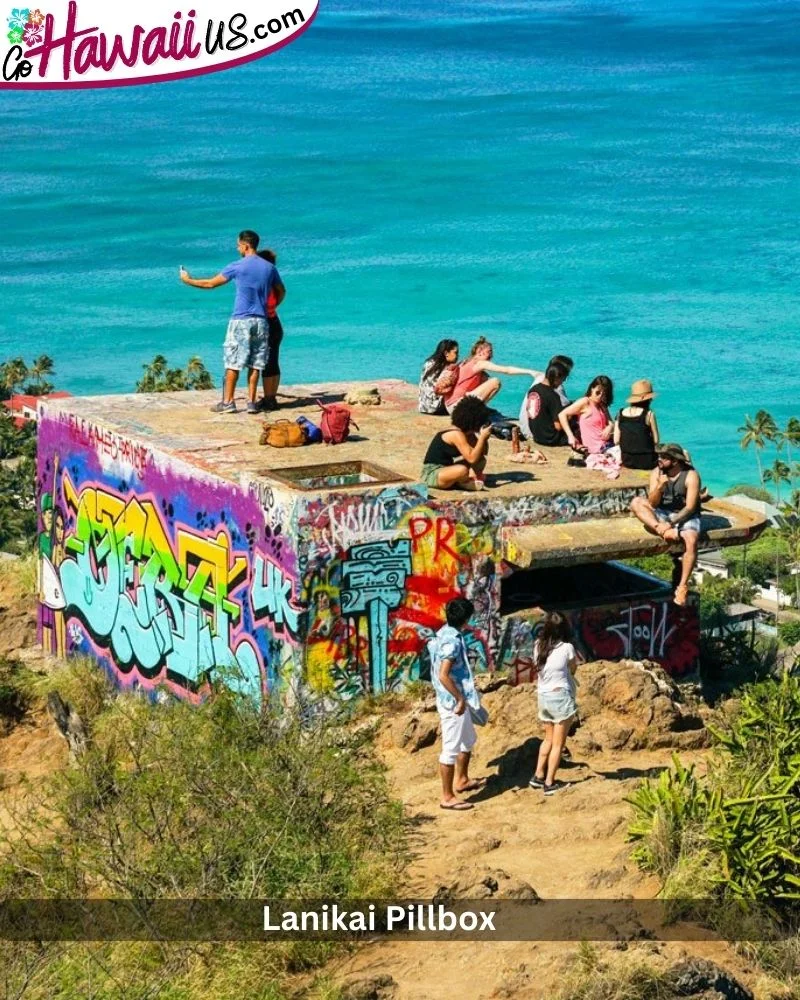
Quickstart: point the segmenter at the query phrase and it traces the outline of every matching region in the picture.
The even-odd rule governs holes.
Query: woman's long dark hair
[[[561,642],[569,642],[572,638],[572,628],[566,616],[558,612],[550,612],[544,618],[540,629],[536,634],[536,665],[539,670],[544,666],[549,656]]]
[[[425,366],[432,366],[427,376],[434,379],[438,378],[448,364],[446,356],[450,351],[459,347],[458,342],[452,339],[443,339],[438,344],[433,354],[425,361]]]
[[[613,384],[611,379],[607,376],[603,375],[599,375],[592,380],[589,385],[586,392],[586,396],[589,396],[593,388],[599,385],[603,388],[605,396],[605,406],[609,409],[613,402]]]

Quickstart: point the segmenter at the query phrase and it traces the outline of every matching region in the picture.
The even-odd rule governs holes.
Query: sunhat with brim
[[[677,443],[658,444],[655,449],[657,455],[660,456],[664,455],[689,466],[693,465],[692,464],[690,455]]]
[[[631,387],[631,394],[626,401],[631,404],[636,403],[643,402],[654,398],[656,394],[653,390],[652,381],[645,379],[639,379],[634,382]]]

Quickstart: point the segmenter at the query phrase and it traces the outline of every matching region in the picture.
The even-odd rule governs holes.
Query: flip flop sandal
[[[465,811],[473,809],[474,807],[472,803],[464,802],[458,802],[450,805],[440,803],[440,808],[449,811]]]
[[[484,778],[482,779],[471,779],[469,783],[463,787],[459,788],[454,788],[454,791],[458,794],[463,794],[467,792],[476,791],[482,788],[488,780]]]

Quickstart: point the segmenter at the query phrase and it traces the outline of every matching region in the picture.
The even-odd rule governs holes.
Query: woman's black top
[[[620,432],[620,444],[622,463],[624,467],[632,469],[652,470],[656,465],[656,458],[654,441],[652,429],[647,423],[648,410],[638,407],[636,416],[625,416],[622,410],[618,414],[618,421]]]
[[[448,466],[459,463],[465,463],[463,457],[456,446],[448,443],[443,440],[443,435],[452,430],[452,427],[436,434],[431,441],[428,447],[423,464],[427,465]]]

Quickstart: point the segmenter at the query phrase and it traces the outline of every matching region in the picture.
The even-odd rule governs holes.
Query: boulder
[[[658,665],[647,662],[624,660],[617,663],[602,661],[587,664],[579,668],[578,706],[582,725],[575,737],[576,743],[588,749],[598,747],[609,750],[636,749],[649,747],[690,749],[706,745],[708,738],[702,718],[682,703],[680,690]]]
[[[667,981],[677,997],[698,997],[703,996],[718,997],[722,1000],[754,1000],[754,995],[725,970],[710,961],[698,958],[690,958],[674,965],[667,973]]]
[[[397,984],[391,975],[385,974],[380,975],[351,979],[340,986],[341,1000],[389,1000],[394,996]]]
[[[534,888],[528,883],[500,869],[476,868],[463,871],[459,878],[447,885],[441,885],[436,891],[432,900],[434,904],[447,904],[459,899],[470,899],[503,898],[536,901],[540,898]]]
[[[414,710],[395,726],[394,742],[400,749],[407,749],[411,754],[436,743],[439,727],[439,720],[438,715]]]

